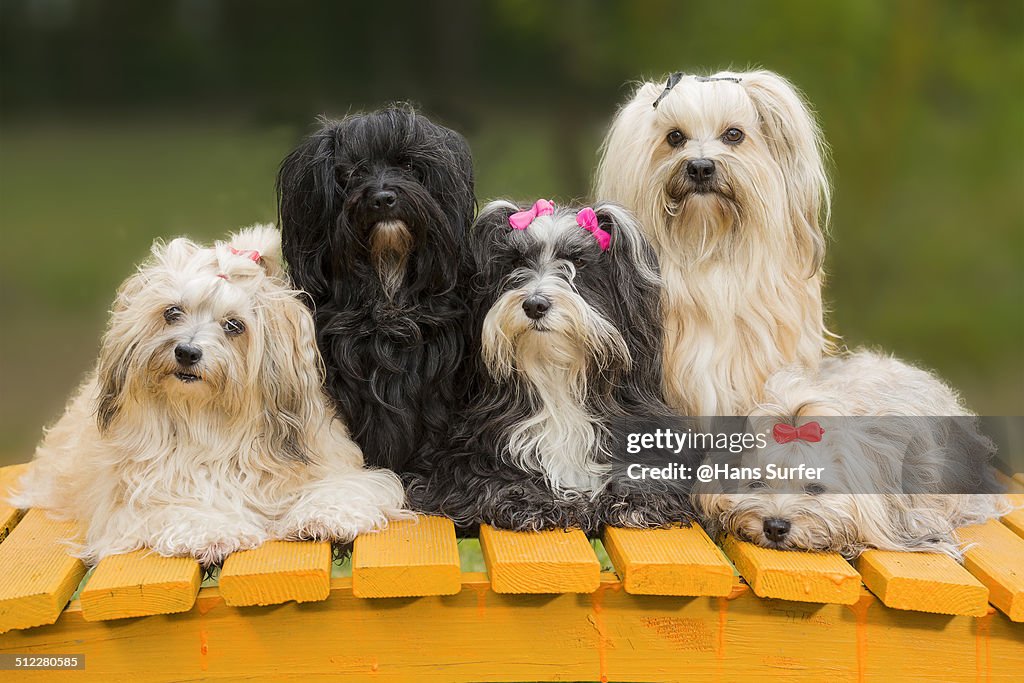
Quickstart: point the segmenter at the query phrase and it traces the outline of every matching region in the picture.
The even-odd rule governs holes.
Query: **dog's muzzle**
[[[187,343],[177,344],[174,350],[174,356],[180,369],[173,374],[177,379],[187,384],[201,380],[201,376],[194,371],[195,366],[199,363],[203,355],[202,349],[198,345]]]

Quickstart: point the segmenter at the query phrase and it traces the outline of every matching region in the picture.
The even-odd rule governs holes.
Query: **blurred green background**
[[[938,370],[964,393],[973,409],[988,414],[1022,414],[1024,402],[1024,3],[855,0],[833,3],[726,0],[710,3],[659,1],[344,2],[0,0],[0,341],[0,463],[22,461],[94,359],[112,294],[155,238],[187,234],[210,240],[239,225],[275,218],[273,183],[278,162],[321,112],[339,115],[396,99],[410,100],[469,137],[477,161],[478,198],[551,196],[563,200],[586,195],[603,131],[634,79],[680,69],[699,72],[758,65],[781,72],[801,87],[816,107],[831,145],[836,190],[828,268],[832,327],[851,345],[872,344]]]

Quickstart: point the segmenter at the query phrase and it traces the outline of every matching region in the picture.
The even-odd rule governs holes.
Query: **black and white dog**
[[[406,105],[396,105],[372,113],[352,115],[340,120],[321,120],[322,127],[285,158],[278,173],[277,190],[284,251],[294,283],[309,294],[315,314],[318,343],[327,367],[326,388],[370,464],[406,471],[419,448],[433,450],[442,446],[453,411],[458,410],[466,387],[461,372],[466,354],[466,296],[463,290],[464,238],[475,211],[473,164],[469,148],[462,135],[433,123]]]
[[[514,530],[579,527],[593,533],[601,524],[646,527],[691,520],[686,484],[628,478],[622,450],[616,446],[623,429],[673,419],[661,395],[662,340],[659,278],[655,256],[628,212],[610,203],[580,210],[556,207],[541,199],[528,210],[502,200],[489,204],[471,229],[469,245],[475,268],[472,282],[474,391],[449,450],[436,456],[429,474],[413,480],[408,489],[412,505],[422,511],[445,514],[465,529],[483,523]],[[686,451],[674,457],[692,466],[701,460],[697,452]]]

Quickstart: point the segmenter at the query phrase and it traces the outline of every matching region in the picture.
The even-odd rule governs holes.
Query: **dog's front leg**
[[[599,524],[620,527],[645,528],[662,527],[674,523],[688,524],[694,520],[694,514],[687,488],[675,482],[635,480],[622,475],[610,479],[594,501]]]
[[[228,555],[236,551],[254,548],[268,540],[269,535],[265,525],[253,514],[239,514],[216,510],[177,506],[162,506],[149,512],[139,519],[137,532],[144,545],[164,556],[192,556],[205,567],[221,564]]]
[[[350,543],[358,534],[385,527],[389,519],[411,518],[411,513],[403,508],[404,492],[399,477],[389,470],[345,468],[299,487],[293,504],[275,526],[275,536],[293,540],[328,540],[338,543]]]

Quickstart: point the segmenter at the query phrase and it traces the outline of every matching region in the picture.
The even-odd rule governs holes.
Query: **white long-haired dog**
[[[821,293],[825,244],[823,229],[829,216],[830,190],[824,166],[824,142],[811,111],[790,83],[770,71],[722,72],[708,78],[674,73],[666,83],[643,82],[618,113],[606,137],[596,182],[596,198],[622,203],[636,215],[659,256],[665,287],[665,394],[672,407],[687,415],[745,415],[759,398],[765,381],[773,371],[795,362],[814,369],[832,343],[824,324]]]
[[[390,471],[363,469],[361,452],[332,412],[322,388],[323,368],[316,348],[312,316],[284,279],[278,231],[272,226],[254,226],[209,249],[182,238],[154,245],[151,258],[120,287],[96,368],[71,400],[62,418],[48,431],[12,502],[21,507],[42,507],[58,517],[79,520],[84,536],[75,551],[87,562],[145,547],[165,556],[190,555],[206,565],[219,563],[231,552],[256,546],[269,539],[316,539],[346,542],[401,515],[404,495],[399,479]]]
[[[768,548],[837,551],[852,559],[866,549],[941,552],[959,560],[963,551],[954,533],[957,527],[982,522],[1006,510],[989,461],[996,447],[978,428],[976,417],[966,410],[956,393],[934,375],[887,356],[863,351],[824,360],[817,375],[791,366],[772,375],[765,389],[765,400],[753,413],[747,428],[769,435],[766,448],[752,449],[740,457],[741,479],[696,486],[693,502],[712,531],[725,532]],[[807,476],[807,468],[817,469],[817,476]]]

